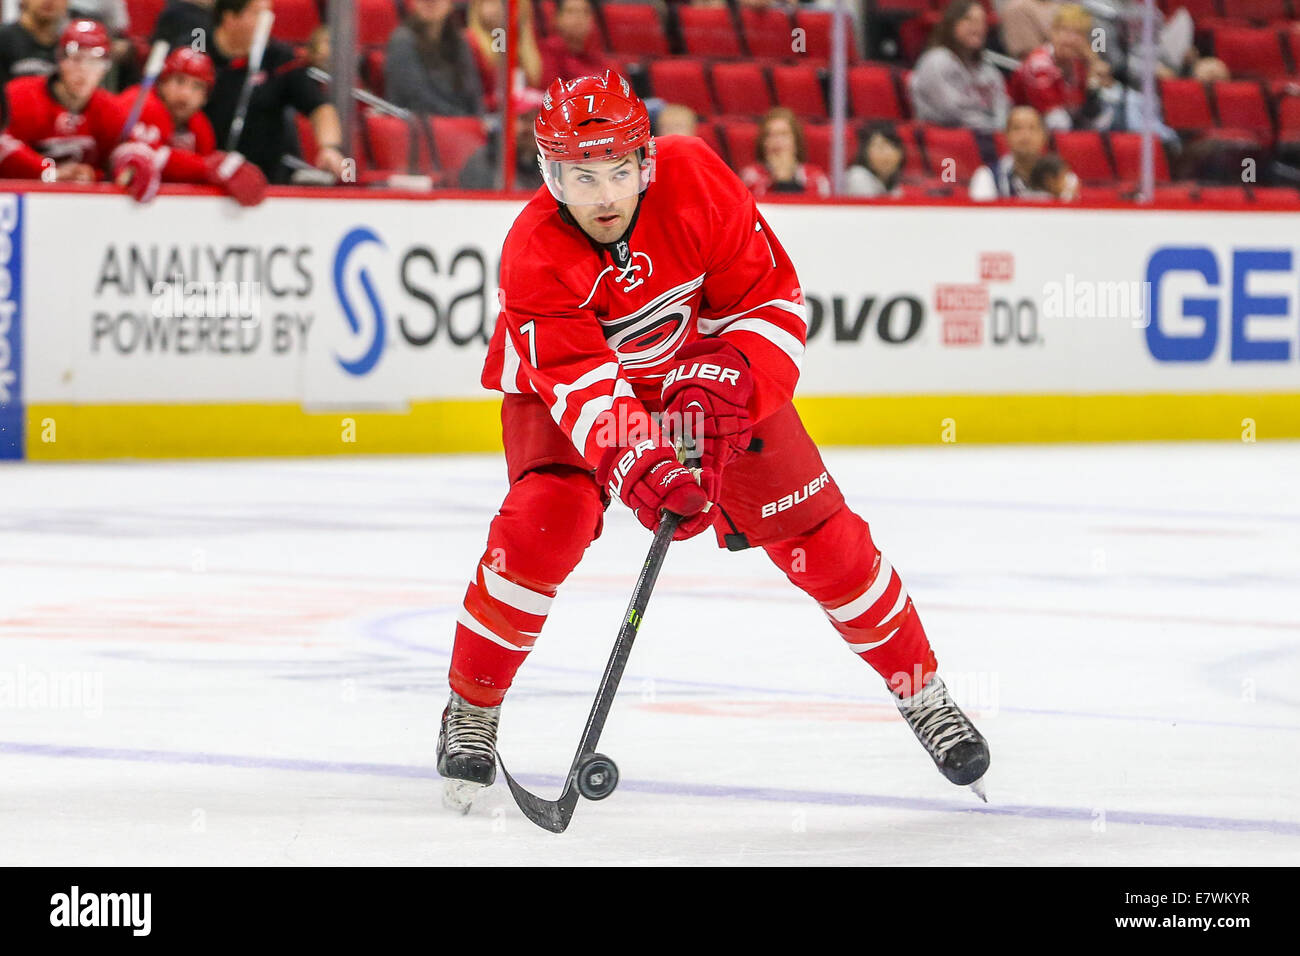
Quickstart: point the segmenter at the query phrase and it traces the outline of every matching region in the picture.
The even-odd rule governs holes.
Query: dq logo
[[[357,376],[365,375],[376,365],[385,347],[387,321],[382,303],[376,291],[369,271],[362,265],[355,275],[367,302],[373,328],[369,345],[360,357],[349,361],[336,353],[335,357],[341,367],[350,374]],[[358,317],[356,306],[349,297],[345,287],[345,277],[350,259],[355,251],[370,242],[385,250],[385,243],[368,227],[357,227],[344,236],[335,255],[333,266],[333,279],[336,295],[348,326],[354,336],[361,336],[363,323]]]

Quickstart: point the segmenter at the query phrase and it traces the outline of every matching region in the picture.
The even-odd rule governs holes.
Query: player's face
[[[173,74],[158,84],[158,94],[174,121],[180,126],[184,126],[206,103],[208,92],[206,85],[194,77],[182,74]]]
[[[574,218],[587,234],[598,242],[604,243],[616,241],[626,230],[636,209],[638,196],[641,189],[641,172],[636,156],[629,154],[615,159],[599,162],[560,163],[559,186],[562,194],[556,197],[565,202]]]
[[[103,80],[109,68],[109,58],[88,53],[76,53],[63,56],[59,63],[59,76],[63,86],[72,99],[79,102],[87,100]]]

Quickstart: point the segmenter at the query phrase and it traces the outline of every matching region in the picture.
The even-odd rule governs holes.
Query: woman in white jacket
[[[1001,71],[982,59],[987,31],[987,15],[978,0],[953,0],[946,9],[931,39],[931,45],[919,59],[910,78],[910,88],[916,119],[922,122],[951,127],[965,127],[984,132],[991,132],[1003,128],[1010,103]]]

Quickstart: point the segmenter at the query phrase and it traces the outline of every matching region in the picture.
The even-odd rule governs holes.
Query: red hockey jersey
[[[111,94],[98,88],[80,113],[71,112],[56,100],[50,88],[53,77],[31,76],[13,79],[3,89],[8,98],[10,113],[9,135],[25,145],[9,158],[14,164],[39,165],[42,156],[58,163],[71,162],[85,163],[101,171],[118,140],[126,117]]]
[[[161,152],[159,159],[163,162],[162,175],[163,182],[190,183],[207,183],[205,157],[215,151],[216,139],[211,123],[201,110],[192,116],[184,129],[178,129],[170,113],[157,94],[156,90],[150,90],[131,137]],[[139,91],[139,86],[126,89],[118,98],[118,105],[124,115],[129,115]]]
[[[750,411],[756,422],[785,405],[793,396],[807,333],[803,296],[794,267],[742,182],[703,141],[689,136],[658,137],[655,177],[644,195],[628,242],[630,258],[621,270],[613,256],[560,214],[556,200],[542,187],[514,222],[503,247],[500,287],[501,310],[481,379],[490,390],[537,394],[581,454],[594,468],[604,452],[597,439],[610,418],[619,423],[659,409],[660,385],[680,347],[704,336],[720,336],[740,350],[749,361],[756,385]]]

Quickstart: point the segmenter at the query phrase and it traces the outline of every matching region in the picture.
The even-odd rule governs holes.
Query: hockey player
[[[172,50],[165,61],[156,85],[147,95],[131,138],[156,150],[163,182],[209,184],[219,187],[243,206],[257,205],[265,196],[267,181],[261,170],[240,154],[217,151],[214,131],[203,110],[216,79],[212,61],[205,53],[183,46]],[[139,94],[139,87],[131,87],[119,96],[119,106],[128,116]]]
[[[14,170],[40,170],[39,176],[52,167],[56,181],[96,182],[107,167],[113,180],[138,201],[147,201],[155,195],[160,181],[153,151],[139,142],[118,143],[126,117],[112,96],[100,86],[110,66],[110,40],[103,26],[94,20],[70,21],[61,34],[57,45],[58,67],[54,75],[21,77],[11,81],[5,88],[11,120],[9,133],[18,143],[4,162]]]
[[[495,779],[495,743],[502,701],[542,629],[557,591],[601,529],[603,508],[618,497],[648,529],[657,529],[664,510],[683,515],[678,540],[712,529],[720,546],[733,550],[760,546],[793,584],[816,600],[849,648],[884,678],[907,722],[948,781],[977,789],[990,760],[986,742],[946,691],[924,629],[898,573],[876,547],[866,522],[848,507],[791,403],[806,335],[805,307],[796,270],[743,184],[702,141],[689,137],[651,137],[647,110],[622,77],[612,73],[551,84],[534,126],[545,183],[516,219],[504,243],[500,283],[501,311],[482,375],[483,385],[504,393],[501,416],[510,489],[488,532],[487,545],[459,613],[436,760],[447,804],[466,810],[476,790]],[[647,413],[661,413],[665,422],[695,422],[698,481]]]

